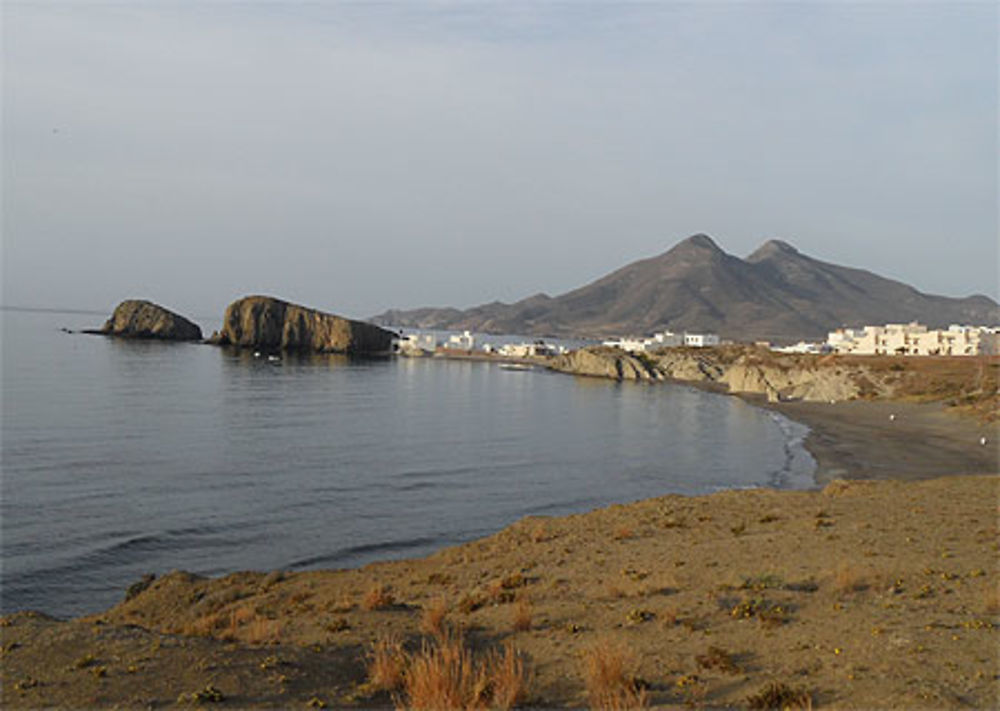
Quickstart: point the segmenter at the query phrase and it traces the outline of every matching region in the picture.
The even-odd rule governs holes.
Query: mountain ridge
[[[467,329],[480,332],[554,336],[602,336],[650,333],[661,330],[715,332],[729,339],[786,341],[821,338],[836,327],[918,320],[934,328],[955,323],[1000,324],[1000,305],[985,295],[956,298],[923,293],[910,285],[861,269],[837,265],[805,255],[790,243],[777,239],[768,240],[744,259],[725,252],[710,236],[698,233],[678,242],[665,252],[629,263],[591,282],[554,297],[540,292],[511,304],[495,302],[465,309],[424,307],[410,310],[390,310],[371,318],[376,324],[429,329]]]

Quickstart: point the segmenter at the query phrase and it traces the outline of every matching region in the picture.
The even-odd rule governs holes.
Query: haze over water
[[[32,607],[63,617],[96,611],[121,600],[125,587],[145,573],[184,569],[213,576],[233,571],[354,566],[378,559],[418,555],[493,532],[528,514],[558,515],[669,493],[698,494],[732,487],[812,485],[813,461],[800,445],[807,428],[733,398],[673,385],[647,385],[576,378],[542,371],[513,372],[493,364],[422,359],[351,360],[333,356],[285,358],[279,364],[211,346],[125,341],[58,331],[100,325],[99,315],[2,311],[2,612]]]

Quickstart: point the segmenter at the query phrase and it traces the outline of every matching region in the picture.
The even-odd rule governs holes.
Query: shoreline
[[[915,481],[945,476],[976,474],[997,474],[1000,470],[1000,422],[984,423],[967,416],[947,411],[941,402],[919,403],[892,401],[849,401],[837,403],[791,402],[770,403],[760,396],[744,398],[758,407],[774,410],[810,428],[804,445],[817,462],[815,476],[818,486],[824,486],[834,479]]]
[[[699,496],[665,495],[568,516],[524,518],[497,533],[417,558],[379,562],[344,570],[239,572],[211,579],[177,571],[130,586],[124,601],[101,613],[63,621],[24,611],[0,618],[4,707],[163,707],[207,700],[238,708],[313,707],[386,708],[400,692],[372,687],[366,666],[376,641],[391,633],[413,654],[434,638],[425,620],[438,607],[446,624],[478,655],[513,644],[534,672],[522,704],[533,707],[579,707],[588,703],[581,659],[609,639],[636,655],[631,678],[640,679],[655,706],[741,707],[774,680],[823,708],[933,708],[989,707],[1000,697],[996,555],[1000,547],[996,512],[1000,426],[945,411],[944,404],[895,401],[769,402],[764,395],[728,392],[723,386],[674,380],[663,381],[736,397],[810,428],[803,446],[817,461],[816,488],[731,490]]]
[[[433,640],[432,612],[480,658],[511,644],[534,672],[521,703],[532,708],[580,708],[588,703],[582,660],[597,647],[618,646],[635,658],[628,670],[658,707],[746,708],[749,699],[775,681],[821,708],[987,708],[998,698],[1000,610],[995,563],[1000,540],[995,511],[1000,477],[954,476],[918,481],[837,481],[818,491],[755,489],[690,497],[670,495],[569,516],[526,518],[488,537],[419,558],[370,564],[359,569],[295,572],[240,572],[211,580],[179,571],[135,584],[125,601],[100,614],[62,622],[37,613],[16,613],[0,620],[4,707],[141,708],[188,705],[200,692],[236,708],[387,708],[401,691],[373,686],[367,666],[373,646],[388,634],[413,655]]]
[[[1000,421],[982,422],[971,416],[947,411],[942,401],[914,402],[899,399],[879,400],[856,399],[833,402],[794,400],[769,400],[763,393],[733,392],[724,384],[708,381],[696,381],[667,377],[662,380],[641,381],[651,386],[662,384],[680,385],[740,399],[755,407],[776,412],[810,429],[803,446],[816,462],[815,486],[820,488],[835,479],[894,479],[910,481],[948,475],[1000,473]],[[518,358],[476,353],[447,352],[430,356],[439,359],[497,363],[521,363],[556,373],[588,378],[606,376],[567,372],[556,369],[544,358]],[[986,445],[980,444],[981,437],[986,439]]]
[[[903,397],[828,401],[772,398],[761,392],[733,391],[727,384],[711,380],[678,378],[667,376],[637,380],[650,385],[673,384],[738,398],[753,406],[776,412],[810,429],[803,445],[816,462],[815,485],[821,487],[835,479],[896,479],[910,481],[945,475],[1000,473],[1000,418],[988,423],[968,414],[946,410],[944,399],[923,402]],[[555,373],[587,378],[611,379],[610,372],[577,372],[554,367],[550,358],[511,358],[497,355],[451,351],[434,354],[435,358],[493,363],[524,363]]]

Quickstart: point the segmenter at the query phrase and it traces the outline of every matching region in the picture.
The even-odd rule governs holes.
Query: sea
[[[267,357],[206,345],[123,340],[77,333],[104,323],[101,314],[0,310],[2,411],[0,428],[0,612],[35,609],[61,618],[95,613],[120,601],[127,586],[149,572],[159,575],[178,568],[212,577],[240,570],[295,570],[357,567],[372,561],[417,556],[492,533],[523,517],[563,515],[670,493],[690,495],[750,487],[806,488],[814,486],[815,463],[802,445],[808,428],[736,398],[674,384],[647,384],[578,377],[541,370],[511,371],[495,363],[423,358],[355,359],[334,355]]]

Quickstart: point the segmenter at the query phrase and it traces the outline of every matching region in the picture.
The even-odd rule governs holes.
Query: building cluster
[[[551,344],[539,339],[532,342],[493,344],[495,343],[483,343],[477,347],[476,336],[467,330],[461,333],[449,335],[445,341],[439,341],[434,334],[424,333],[414,333],[402,335],[395,340],[394,351],[404,355],[432,355],[438,352],[456,352],[469,353],[478,352],[512,358],[524,358],[536,356],[550,356],[566,353],[568,349],[564,346]]]
[[[601,343],[606,346],[615,347],[633,353],[669,347],[705,347],[718,345],[720,341],[718,334],[704,333],[674,333],[670,331],[664,331],[647,338],[633,337],[624,337],[606,340]]]
[[[945,329],[930,329],[916,322],[905,324],[887,324],[883,326],[867,326],[857,329],[844,328],[829,333],[826,345],[829,352],[862,355],[916,355],[967,356],[1000,354],[1000,328],[977,326],[952,325]]]
[[[819,354],[833,353],[860,355],[955,356],[1000,355],[1000,327],[952,325],[945,329],[931,329],[917,322],[838,329],[829,333],[826,342],[800,342],[790,346],[776,347],[763,342],[757,344],[784,353]],[[443,342],[431,333],[412,333],[399,336],[394,343],[394,351],[404,355],[430,355],[441,352],[480,353],[508,358],[523,358],[560,355],[567,352],[568,348],[540,340],[516,343],[483,343],[477,346],[476,336],[469,331],[449,335]],[[719,335],[711,333],[676,333],[664,331],[649,337],[626,337],[604,340],[601,344],[633,353],[638,353],[670,347],[707,347],[721,344]]]
[[[859,328],[843,328],[830,332],[826,342],[800,342],[793,345],[781,347],[770,346],[773,351],[787,353],[873,355],[952,356],[1000,355],[1000,328],[979,326],[952,325],[945,329],[930,329],[916,321],[906,324],[887,324],[883,326],[866,326]]]

